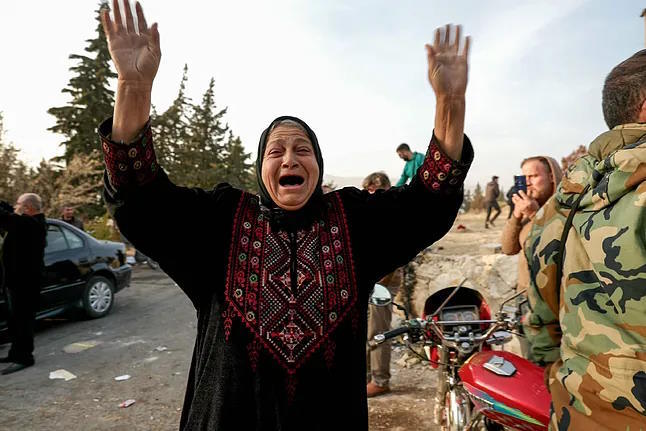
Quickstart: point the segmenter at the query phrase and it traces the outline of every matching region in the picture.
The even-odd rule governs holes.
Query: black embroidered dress
[[[110,141],[111,123],[110,119],[99,127],[106,164],[105,197],[121,231],[138,249],[160,263],[161,267],[188,295],[197,311],[197,335],[180,425],[181,430],[368,430],[365,370],[366,309],[369,295],[376,281],[404,263],[449,231],[462,201],[462,183],[474,155],[466,136],[461,162],[450,161],[432,139],[424,163],[410,185],[373,194],[350,187],[320,197],[321,204],[300,224],[283,226],[271,222],[258,197],[223,184],[210,191],[180,187],[172,184],[156,162],[149,125],[129,146]]]

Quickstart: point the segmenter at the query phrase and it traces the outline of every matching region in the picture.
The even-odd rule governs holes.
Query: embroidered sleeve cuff
[[[438,192],[450,193],[461,188],[469,168],[473,159],[473,149],[469,139],[465,134],[461,158],[459,161],[455,161],[448,157],[440,148],[437,142],[435,135],[433,134],[424,162],[417,172],[419,179],[429,191]]]
[[[129,144],[115,142],[111,139],[112,123],[112,118],[108,118],[99,127],[99,132],[106,169],[107,178],[113,188],[117,190],[124,187],[145,185],[150,182],[156,177],[159,170],[153,145],[150,120],[136,138]]]

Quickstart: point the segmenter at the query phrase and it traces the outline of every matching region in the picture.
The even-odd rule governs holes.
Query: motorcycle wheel
[[[468,421],[467,415],[464,407],[465,395],[455,389],[451,389],[446,394],[445,400],[444,423],[442,429],[445,431],[463,431]]]

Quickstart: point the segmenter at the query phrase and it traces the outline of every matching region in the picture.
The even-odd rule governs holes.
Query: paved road
[[[115,305],[110,314],[103,319],[87,320],[72,316],[46,320],[40,324],[36,337],[36,366],[8,376],[0,376],[0,431],[113,430],[177,430],[195,336],[195,313],[187,297],[163,273],[144,268],[135,268],[131,287],[117,294]],[[400,356],[396,352],[393,356],[391,387],[393,391],[389,394],[369,401],[370,430],[436,430],[432,423],[432,399],[437,382],[435,373],[427,367],[403,368],[394,362]],[[65,353],[63,348],[77,342],[100,342],[96,346],[77,353]],[[68,381],[49,379],[49,372],[63,368],[78,377]],[[119,408],[119,404],[128,399],[136,399],[135,404],[127,408]],[[9,345],[0,345],[0,356],[6,356]],[[130,374],[130,380],[114,381],[114,377]]]
[[[195,313],[187,298],[163,273],[137,267],[134,272],[132,286],[118,293],[111,313],[103,319],[83,320],[73,316],[48,320],[40,324],[36,337],[35,366],[15,374],[0,377],[0,430],[177,430],[191,354],[195,337]],[[99,341],[97,346],[78,353],[64,353],[63,348],[73,342]],[[62,368],[76,375],[76,380],[49,380],[49,372]],[[130,398],[137,400],[130,408],[118,408],[119,403]],[[130,374],[132,379],[118,382],[113,377]],[[0,345],[0,356],[6,356],[9,345]]]

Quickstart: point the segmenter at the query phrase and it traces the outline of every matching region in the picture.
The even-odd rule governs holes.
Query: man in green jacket
[[[416,152],[412,152],[408,144],[402,143],[397,147],[396,151],[400,158],[406,162],[404,169],[400,178],[396,185],[398,187],[405,185],[408,181],[414,177],[418,169],[424,163],[424,154]]]
[[[530,272],[529,297],[531,310],[525,319],[525,327],[535,360],[546,366],[546,376],[552,397],[552,417],[550,430],[646,430],[646,236],[646,100],[646,49],[616,66],[605,80],[602,105],[605,121],[610,129],[591,142],[587,155],[580,158],[566,174],[555,194],[537,213],[525,245],[525,250]],[[566,225],[573,209],[571,227]]]

